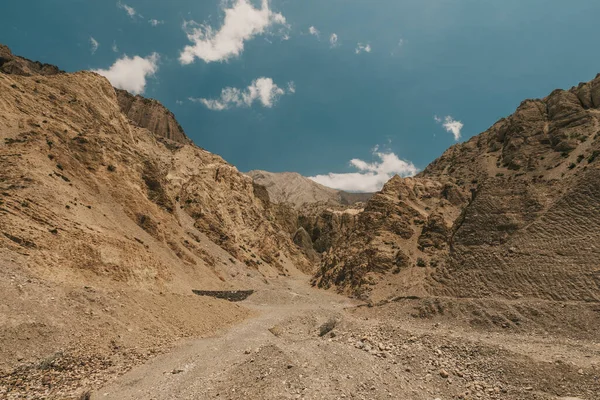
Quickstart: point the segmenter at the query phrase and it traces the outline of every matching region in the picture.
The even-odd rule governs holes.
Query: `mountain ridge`
[[[120,104],[118,94],[106,78],[92,72],[56,73],[56,69],[10,55],[12,68],[0,72],[0,264],[0,290],[4,317],[0,323],[0,364],[1,390],[7,389],[6,382],[13,382],[12,389],[48,397],[49,386],[35,379],[26,388],[23,378],[40,370],[37,365],[61,351],[61,371],[87,375],[91,379],[103,379],[112,362],[121,372],[186,337],[208,335],[250,316],[250,311],[233,304],[194,295],[191,290],[234,290],[266,287],[269,279],[312,272],[312,265],[275,221],[270,206],[251,179],[219,157],[188,142],[171,140],[165,124],[141,123],[132,120]],[[61,372],[56,388],[79,387],[78,381],[64,381],[67,375]],[[166,114],[155,102],[151,102],[154,112]],[[83,369],[78,366],[81,359],[89,360]]]
[[[395,178],[367,203],[357,230],[340,238],[321,264],[315,283],[323,287],[336,286],[344,292],[381,300],[412,291],[419,296],[441,295],[473,298],[496,296],[513,299],[523,296],[546,299],[596,301],[600,299],[600,273],[594,261],[598,259],[598,249],[588,246],[587,242],[600,240],[600,195],[593,190],[598,187],[600,144],[600,75],[593,80],[567,90],[556,90],[543,99],[523,101],[512,116],[501,119],[486,131],[450,148],[414,178],[404,180]],[[433,193],[422,188],[433,182],[443,185]],[[399,219],[395,225],[389,226],[391,217]]]
[[[368,200],[372,195],[372,193],[350,193],[345,191],[327,187],[316,182],[295,172],[286,172],[276,173],[260,170],[252,170],[247,173],[257,183],[266,187],[272,202],[277,203],[290,203],[296,208],[300,208],[304,205],[318,203],[326,203],[336,205],[348,205],[348,206]]]

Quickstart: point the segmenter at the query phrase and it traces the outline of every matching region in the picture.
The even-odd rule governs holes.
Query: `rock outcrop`
[[[314,281],[321,287],[328,288],[335,285],[338,289],[364,297],[372,296],[379,280],[386,282],[380,286],[381,292],[377,292],[375,297],[387,297],[401,292],[406,295],[423,295],[426,291],[425,282],[422,278],[426,271],[443,262],[448,250],[447,244],[444,240],[455,218],[459,216],[461,207],[466,201],[460,190],[456,185],[423,178],[401,178],[397,176],[389,181],[380,192],[376,194],[368,201],[364,210],[356,215],[356,223],[342,234],[338,236],[328,252],[324,254],[320,269]]]
[[[7,46],[0,44],[0,73],[13,74],[26,76],[37,75],[54,75],[64,73],[56,66],[29,60],[25,58],[13,55],[11,51]]]
[[[183,129],[177,121],[173,113],[156,100],[145,98],[139,95],[133,95],[124,90],[116,89],[117,99],[122,112],[139,127],[146,128],[158,137],[170,140],[180,144],[190,144],[191,142],[187,137]]]
[[[263,192],[264,196],[273,204],[273,212],[278,223],[291,235],[295,242],[308,258],[314,262],[318,263],[322,254],[327,251],[339,237],[354,226],[357,214],[364,209],[364,202],[372,197],[373,193],[350,193],[325,187],[297,173],[274,173],[256,170],[248,173]]]

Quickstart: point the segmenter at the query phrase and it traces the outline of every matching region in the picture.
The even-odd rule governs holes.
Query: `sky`
[[[557,87],[565,89],[591,79],[600,71],[600,54],[597,50],[597,18],[600,12],[599,0],[425,0],[101,0],[22,0],[4,3],[0,15],[0,42],[9,46],[15,54],[57,65],[65,71],[93,70],[107,77],[114,86],[157,99],[174,112],[187,134],[197,145],[224,157],[242,171],[260,169],[274,172],[295,171],[329,186],[352,191],[377,191],[392,175],[411,176],[423,169],[449,147],[482,132],[499,119],[510,115],[523,99],[544,97]]]

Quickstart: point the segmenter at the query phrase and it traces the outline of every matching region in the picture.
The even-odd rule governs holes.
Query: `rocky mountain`
[[[191,143],[180,125],[175,118],[174,114],[167,109],[159,102],[153,99],[148,99],[138,95],[133,95],[124,90],[115,88],[119,106],[124,114],[134,123],[138,126],[149,130],[158,138],[164,138],[180,144],[189,144]],[[51,75],[63,74],[65,73],[56,66],[26,59],[22,57],[13,55],[11,51],[7,46],[0,44],[0,72],[7,74],[28,76],[37,75],[42,75],[46,76]]]
[[[314,283],[322,287],[336,286],[341,290],[377,300],[409,295],[422,296],[441,295],[459,297],[501,297],[511,299],[526,297],[542,299],[600,301],[600,205],[600,81],[600,76],[569,90],[557,90],[544,99],[524,101],[513,115],[498,122],[485,132],[464,143],[453,146],[415,178],[406,179],[394,178],[368,202],[355,229],[340,237],[324,258]]]
[[[159,102],[155,100],[145,98],[139,95],[133,95],[124,90],[116,89],[118,103],[122,112],[132,121],[139,126],[147,129],[156,135],[181,144],[191,144],[191,142],[187,137],[183,129],[175,118],[174,114],[167,109]]]
[[[357,203],[367,201],[372,195],[372,193],[351,193],[326,187],[315,182],[297,173],[286,172],[282,173],[275,173],[259,170],[255,170],[247,173],[258,184],[263,186],[267,189],[271,202],[276,203],[288,203],[292,205],[297,209],[302,209],[304,205],[309,205],[317,203],[323,203],[331,205],[353,205]]]
[[[320,263],[321,257],[343,233],[353,228],[356,222],[356,217],[364,208],[364,202],[374,195],[370,193],[350,193],[326,187],[315,182],[297,173],[277,173],[255,170],[248,173],[257,185],[264,187],[271,202],[278,222],[291,236],[294,242],[314,264]]]
[[[0,72],[7,74],[13,74],[26,76],[37,75],[54,75],[64,73],[57,66],[52,65],[29,60],[25,58],[13,55],[11,51],[7,46],[0,44]]]
[[[57,68],[15,57],[3,46],[0,79],[0,265],[0,300],[2,304],[0,368],[9,368],[59,352],[111,357],[127,348],[134,359],[150,356],[149,351],[184,336],[203,334],[245,317],[248,313],[236,306],[200,298],[191,293],[193,289],[227,290],[263,287],[267,278],[312,271],[312,265],[275,220],[269,202],[257,184],[219,157],[189,143],[172,115],[157,102],[117,92],[105,78],[91,72],[60,73]],[[108,361],[102,358],[88,364],[92,369]]]

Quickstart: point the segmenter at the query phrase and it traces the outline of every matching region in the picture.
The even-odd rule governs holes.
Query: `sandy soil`
[[[302,279],[297,277],[274,280],[270,289],[260,290],[243,303],[257,315],[211,338],[187,341],[168,354],[161,355],[92,394],[93,399],[308,399],[408,399],[423,400],[446,399],[575,399],[594,400],[599,398],[600,348],[597,331],[579,332],[579,338],[517,330],[470,326],[459,319],[437,316],[415,317],[416,303],[391,303],[373,307],[360,306],[357,302],[332,293],[313,289]],[[334,328],[321,336],[327,329]]]

